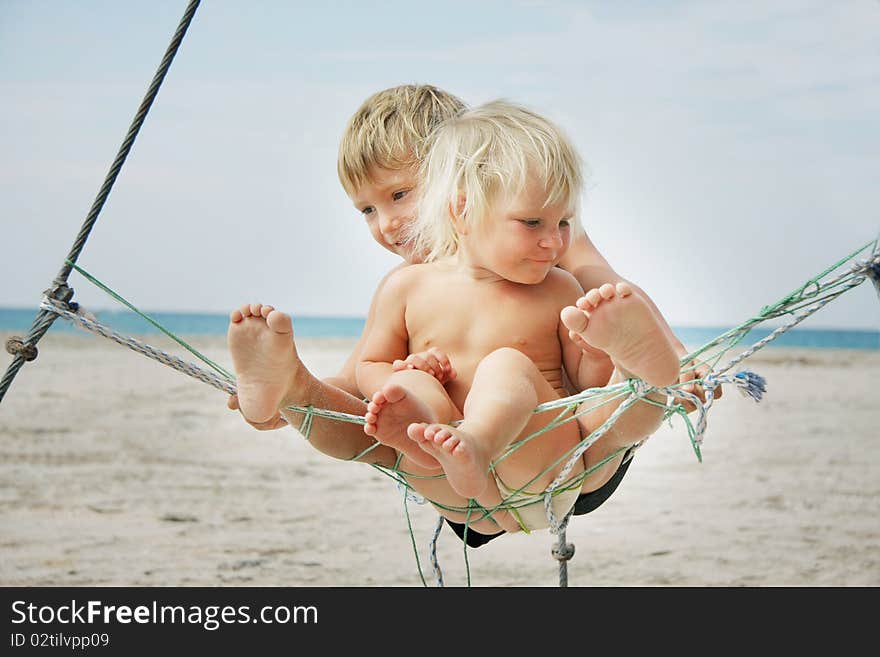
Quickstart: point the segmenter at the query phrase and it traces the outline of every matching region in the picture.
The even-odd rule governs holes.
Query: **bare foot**
[[[238,404],[243,416],[251,423],[266,422],[278,415],[279,407],[294,384],[295,376],[301,364],[294,346],[292,323],[290,316],[267,305],[249,304],[231,312],[227,340],[236,376]]]
[[[582,340],[593,347],[606,352],[621,372],[629,378],[640,378],[650,385],[660,387],[671,385],[678,381],[680,367],[676,351],[648,303],[625,283],[606,284],[597,289],[592,289],[577,301],[576,306],[567,306],[561,312],[561,320],[568,329],[571,339],[580,345]]]
[[[373,437],[379,442],[401,452],[422,467],[436,470],[441,467],[437,459],[419,448],[416,444],[407,438],[407,427],[414,422],[435,419],[433,411],[429,406],[413,396],[407,394],[404,388],[394,383],[387,383],[383,388],[375,393],[368,404],[365,419],[364,432]]]
[[[414,423],[407,428],[407,435],[424,451],[437,459],[445,472],[450,486],[459,494],[467,498],[475,498],[481,495],[488,487],[489,467],[489,458],[478,449],[477,442],[473,436],[462,429],[440,424]]]

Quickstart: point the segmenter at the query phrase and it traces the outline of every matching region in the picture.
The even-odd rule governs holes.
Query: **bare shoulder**
[[[409,264],[403,263],[390,271],[382,280],[377,289],[377,294],[388,295],[399,295],[411,289],[419,283],[426,274],[425,268],[429,265],[419,264]]]
[[[607,260],[593,243],[585,231],[582,229],[575,232],[573,236],[569,247],[563,256],[560,261],[559,266],[567,270],[573,272],[583,268],[599,268],[611,270],[611,267]]]
[[[575,276],[568,271],[559,267],[553,267],[544,282],[551,294],[567,297],[574,295],[575,298],[583,295],[584,291]]]
[[[385,286],[387,282],[396,278],[401,274],[399,273],[410,267],[409,263],[403,263],[397,265],[384,275],[380,281],[377,287],[377,292]]]

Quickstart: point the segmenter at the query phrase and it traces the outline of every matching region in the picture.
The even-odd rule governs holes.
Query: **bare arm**
[[[340,370],[335,376],[325,378],[324,382],[346,391],[355,396],[362,398],[364,397],[357,385],[356,371],[360,356],[366,342],[366,337],[371,331],[376,317],[376,303],[381,291],[389,278],[400,269],[407,265],[404,263],[396,267],[383,277],[374,293],[362,333],[353,350]]]
[[[313,416],[311,427],[307,438],[310,444],[319,451],[331,457],[343,460],[351,460],[357,457],[357,461],[393,467],[397,460],[397,454],[393,449],[380,444],[365,434],[361,424]],[[327,409],[362,417],[366,412],[366,402],[337,387],[316,378],[306,371],[302,383],[298,388],[299,397],[289,405]],[[280,412],[290,425],[298,429],[305,418],[304,414],[286,409]]]
[[[357,386],[368,399],[385,383],[394,370],[392,364],[395,360],[408,358],[408,338],[405,321],[406,295],[412,272],[399,270],[389,275],[381,289],[377,292],[375,300],[375,314],[369,330],[364,332],[364,343],[356,369]]]
[[[367,329],[366,323],[363,331],[351,353],[342,367],[336,375],[324,378],[323,382],[329,385],[340,389],[356,397],[362,397],[357,386],[356,375],[356,365],[359,360],[359,356],[362,350]]]
[[[369,336],[374,334],[379,301],[384,297],[383,291],[389,280],[406,265],[402,264],[395,268],[382,279],[373,295],[363,331],[350,355],[336,376],[318,380],[309,375],[302,388],[311,405],[318,408],[325,408],[361,416],[366,413],[366,403],[362,400],[373,392],[362,391],[357,382],[357,368]],[[309,442],[318,450],[336,458],[350,460],[368,448],[377,445],[359,460],[391,467],[396,463],[398,456],[395,450],[385,445],[377,444],[375,440],[364,433],[362,425],[314,417]],[[291,424],[302,421],[303,415],[288,411],[283,414]]]

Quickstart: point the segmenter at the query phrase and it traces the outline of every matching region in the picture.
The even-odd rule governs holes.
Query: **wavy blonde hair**
[[[474,227],[487,219],[494,202],[520,193],[528,181],[538,180],[548,192],[545,206],[559,203],[568,204],[574,213],[573,225],[577,225],[577,209],[583,178],[581,161],[569,138],[553,123],[528,108],[504,100],[496,100],[466,111],[442,123],[429,137],[429,151],[422,164],[420,174],[421,187],[417,217],[410,225],[408,238],[413,241],[416,252],[424,253],[426,262],[455,253],[458,248],[458,236],[453,223],[453,213]]]
[[[360,187],[371,181],[370,168],[377,167],[396,170],[420,164],[425,154],[424,141],[435,127],[443,121],[460,113],[467,107],[459,98],[432,85],[409,84],[397,86],[380,91],[367,98],[350,119],[343,133],[339,147],[337,165],[339,179],[348,195],[353,196]]]

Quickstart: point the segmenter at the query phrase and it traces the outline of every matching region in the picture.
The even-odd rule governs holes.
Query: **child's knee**
[[[536,369],[534,362],[522,352],[514,348],[508,347],[502,347],[491,352],[480,361],[479,367],[483,369],[494,369],[510,371],[528,371]]]

